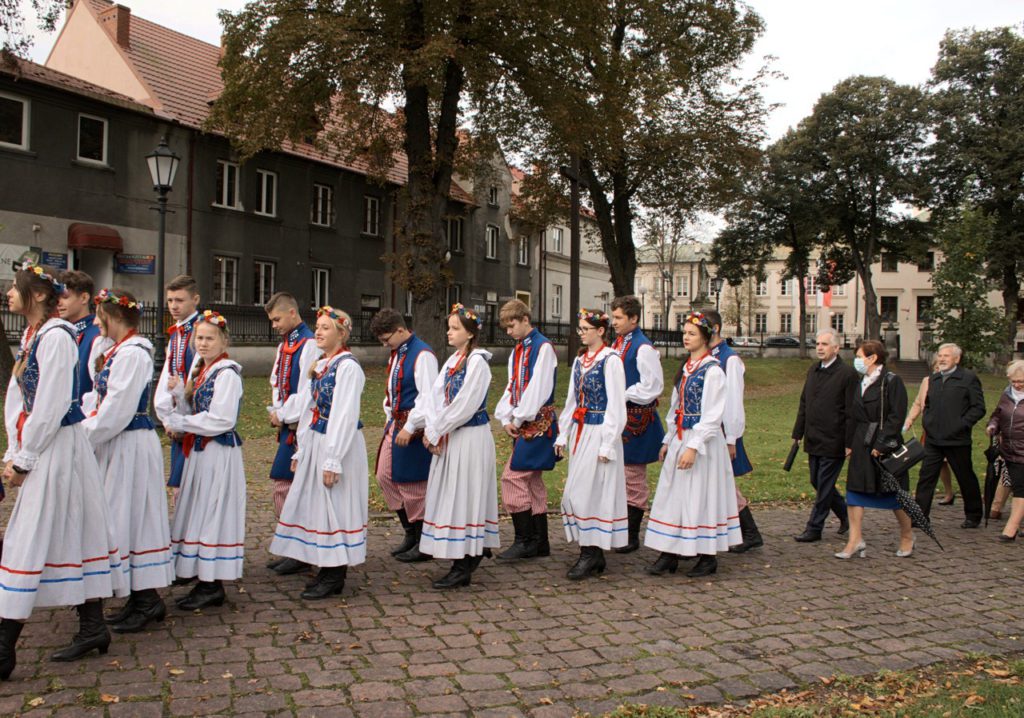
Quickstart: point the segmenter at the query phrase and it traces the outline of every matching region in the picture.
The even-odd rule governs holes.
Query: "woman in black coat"
[[[881,342],[871,340],[862,343],[857,351],[854,366],[863,377],[853,405],[852,416],[855,423],[854,435],[847,476],[847,498],[850,527],[847,544],[842,552],[834,554],[838,559],[848,559],[855,555],[866,556],[866,545],[862,536],[864,508],[893,510],[900,528],[900,545],[896,555],[901,558],[910,556],[915,546],[911,519],[898,505],[895,492],[882,492],[880,471],[875,459],[889,453],[902,442],[901,430],[907,414],[908,400],[906,389],[900,377],[888,371],[884,366],[889,354]],[[896,477],[904,489],[909,489],[909,477],[904,473]]]

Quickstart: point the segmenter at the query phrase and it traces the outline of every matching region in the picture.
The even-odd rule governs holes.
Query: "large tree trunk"
[[[1020,300],[1020,284],[1014,270],[1015,266],[1010,265],[1003,268],[1002,294],[1004,310],[1005,330],[1005,341],[1000,344],[1005,348],[997,354],[997,360],[1000,365],[1005,365],[1012,359],[1014,351],[1017,332],[1017,319]]]
[[[615,194],[610,202],[589,160],[583,158],[581,162],[581,174],[592,202],[598,225],[603,253],[608,264],[615,296],[624,296],[634,293],[636,266],[636,252],[632,236],[632,213],[628,196],[625,190],[626,183],[623,175],[613,174],[613,185],[616,189]]]
[[[806,336],[807,316],[807,304],[806,299],[807,295],[806,276],[799,278],[799,289],[798,304],[799,322],[798,333],[799,349],[798,356],[803,359],[807,358]]]

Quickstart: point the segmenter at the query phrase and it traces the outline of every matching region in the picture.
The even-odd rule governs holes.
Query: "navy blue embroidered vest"
[[[414,407],[419,395],[415,381],[415,373],[416,361],[423,352],[434,353],[428,344],[413,334],[407,341],[396,350],[388,378],[390,395],[392,401],[390,427],[393,439],[403,427],[409,412]],[[406,446],[391,445],[391,480],[397,483],[408,483],[424,481],[428,478],[432,456],[420,440],[415,439]]]
[[[216,377],[223,371],[232,371],[238,374],[238,369],[233,365],[228,365],[217,368],[208,375],[200,385],[196,387],[191,400],[192,411],[197,414],[208,411],[214,395],[214,386]],[[241,446],[243,442],[237,431],[233,429],[217,436],[197,436],[194,448],[197,451],[202,451],[207,443],[212,441],[230,447]],[[241,411],[241,399],[239,409]]]
[[[604,366],[610,355],[606,355],[584,374],[582,368],[582,362],[578,361],[574,363],[574,383],[577,394],[577,412],[585,408],[586,414],[583,419],[584,424],[603,424],[608,399],[604,375]]]
[[[450,405],[462,388],[465,380],[467,363],[472,359],[472,355],[458,363],[454,371],[447,371],[444,380],[444,389],[446,405]],[[459,428],[486,425],[489,421],[489,416],[486,409],[487,397],[485,392],[481,405],[475,414]]]
[[[680,381],[676,388],[678,395],[679,406],[676,410],[676,418],[677,436],[681,437],[682,431],[691,428],[700,422],[701,416],[701,405],[706,374],[709,367],[719,365],[717,359],[705,363],[700,366],[688,377],[684,375],[680,377]]]
[[[729,360],[739,355],[725,342],[723,341],[710,349],[711,355],[718,360],[724,372],[728,373]]]
[[[37,350],[43,334],[55,328],[66,332],[72,339],[76,339],[74,330],[65,324],[58,324],[47,328],[41,329],[39,334],[35,339],[29,352],[24,371],[18,380],[18,384],[22,394],[25,414],[31,414],[38,388],[40,371],[37,356]],[[79,375],[76,365],[74,374],[70,407],[61,421],[61,426],[69,426],[81,422],[85,417],[80,404]]]
[[[190,370],[194,359],[194,351],[191,345],[191,339],[195,323],[200,314],[196,313],[180,326],[172,327],[170,331],[170,337],[167,348],[166,359],[169,370],[169,375],[176,375],[185,379]]]
[[[79,397],[93,390],[92,369],[89,360],[93,345],[100,334],[100,329],[94,324],[95,314],[91,314],[75,322],[76,338],[78,346],[79,361],[77,370],[79,377]]]
[[[126,431],[146,429],[155,429],[148,413],[149,400],[152,382],[150,381],[142,391],[134,416],[124,430]],[[136,345],[130,345],[117,350],[107,358],[102,368],[96,377],[94,388],[98,398],[97,407],[101,405],[107,394],[110,371],[117,354],[127,349],[134,349],[138,351],[146,351],[143,347]]]
[[[624,463],[628,465],[653,463],[658,459],[665,432],[661,419],[657,412],[658,398],[644,405],[626,401],[627,422],[623,432],[623,449]],[[637,358],[640,350],[643,346],[652,346],[652,341],[638,328],[623,337],[622,345],[617,350],[623,361],[627,388],[639,383],[641,379]]]
[[[510,466],[515,471],[551,470],[557,460],[553,447],[559,431],[554,404],[554,389],[557,379],[557,366],[552,372],[552,391],[535,419],[522,425],[521,434],[514,442]],[[517,345],[514,356],[512,375],[509,380],[509,390],[512,407],[518,406],[523,393],[532,379],[541,350],[551,342],[535,328]]]
[[[347,353],[331,363],[324,373],[311,379],[311,390],[315,402],[313,419],[310,424],[311,429],[321,434],[325,434],[330,416],[338,369],[345,360],[358,361],[354,355]],[[358,421],[357,428],[362,429],[362,422]]]

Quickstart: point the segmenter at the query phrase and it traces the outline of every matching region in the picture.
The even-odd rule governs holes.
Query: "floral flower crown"
[[[58,280],[50,274],[44,271],[42,266],[38,265],[32,259],[25,259],[18,269],[23,270],[30,271],[40,278],[51,283],[55,291],[59,295],[63,295],[66,291],[66,285]]]
[[[117,304],[122,307],[130,309],[134,309],[140,312],[143,312],[143,302],[129,299],[127,296],[118,296],[108,289],[104,288],[96,295],[93,301],[98,306],[103,303],[108,303]]]
[[[483,320],[476,312],[460,303],[456,303],[452,305],[450,314],[457,314],[462,317],[475,322],[478,329],[482,329]]]
[[[713,333],[713,326],[707,318],[702,312],[691,312],[686,318],[685,323],[689,323],[706,329],[709,333]]]
[[[317,317],[326,316],[337,322],[340,322],[347,330],[352,331],[352,322],[350,317],[344,311],[333,308],[329,305],[324,305],[317,310]]]
[[[222,329],[227,329],[227,322],[225,317],[218,312],[211,310],[204,310],[197,319],[197,323],[204,322],[212,324]]]
[[[577,315],[579,319],[586,321],[591,324],[595,324],[599,322],[606,322],[610,320],[608,314],[600,310],[592,310],[584,308],[581,308]]]

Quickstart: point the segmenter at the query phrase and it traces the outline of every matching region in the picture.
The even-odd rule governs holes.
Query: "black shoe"
[[[137,592],[131,592],[134,599],[134,612],[123,620],[111,626],[111,630],[117,633],[129,633],[140,632],[151,622],[162,622],[166,615],[166,605],[155,589],[148,589]]]
[[[401,544],[391,550],[391,555],[394,556],[408,551],[418,544],[419,537],[414,528],[413,524],[408,520],[406,511],[400,508],[396,513],[400,521],[404,531],[404,538]]]
[[[404,563],[411,563],[428,561],[432,559],[432,556],[421,552],[419,548],[420,539],[422,535],[423,520],[412,523],[412,528],[414,535],[414,540],[411,548],[394,556],[397,560]]]
[[[821,533],[807,529],[805,529],[801,534],[794,537],[795,542],[808,543],[821,541],[822,537]]]
[[[1017,535],[1015,534],[1012,536],[1008,536],[1004,534],[1000,534],[996,541],[1003,543],[1008,543],[1015,542]]]
[[[287,560],[285,557],[276,557],[266,563],[266,566],[268,569],[275,570],[283,563]]]
[[[945,506],[954,505],[955,501],[955,494],[948,499],[944,499],[937,502],[939,506]]]
[[[79,616],[80,629],[78,633],[74,636],[70,645],[52,654],[50,660],[63,662],[76,660],[86,655],[95,649],[101,654],[106,654],[111,641],[111,637],[103,617],[101,600],[94,600],[75,606]]]
[[[177,606],[183,611],[195,611],[210,606],[220,606],[224,603],[226,595],[220,580],[209,582],[200,581],[190,594],[184,599],[177,602]]]
[[[585,546],[581,548],[580,556],[576,563],[569,570],[566,575],[571,580],[581,580],[586,578],[593,574],[602,574],[606,567],[606,562],[601,548],[593,546]]]
[[[649,575],[660,576],[666,573],[675,574],[678,568],[679,558],[677,555],[665,552],[662,552],[656,562],[645,569]]]
[[[172,585],[177,586],[189,585],[197,580],[197,576],[193,576],[189,577],[177,577],[173,580]]]
[[[482,555],[472,556],[467,558],[471,572],[476,570],[479,566],[484,558],[493,558],[493,551],[489,548],[484,548]]]
[[[0,680],[8,680],[16,665],[16,644],[24,626],[22,622],[4,618],[0,623]]]
[[[511,514],[514,527],[515,536],[513,544],[503,552],[497,556],[498,560],[505,561],[511,561],[537,557],[537,544],[531,511],[529,509]]]
[[[688,577],[693,578],[706,576],[717,573],[717,558],[712,555],[705,555],[701,554],[697,563],[687,574]]]
[[[960,527],[964,529],[970,529],[979,527],[981,523],[979,519],[966,519],[961,523]]]
[[[120,623],[126,620],[135,610],[134,606],[137,592],[132,591],[128,598],[120,609],[113,613],[105,616],[105,622],[109,625]]]
[[[546,557],[550,556],[550,546],[549,542],[547,512],[540,514],[534,514],[532,517],[534,533],[537,543],[537,557]]]
[[[764,542],[748,506],[739,512],[739,519],[743,541],[739,544],[731,547],[727,550],[732,553],[743,553],[749,550],[763,546]]]
[[[295,574],[310,570],[310,565],[304,562],[291,558],[287,558],[274,569],[277,574],[282,576]]]
[[[472,568],[472,563],[469,556],[453,561],[450,571],[442,578],[434,581],[432,585],[434,589],[445,589],[469,586],[471,582]]]
[[[347,573],[347,565],[332,567],[324,567],[320,569],[315,583],[302,592],[300,597],[306,600],[316,600],[325,599],[333,595],[340,594],[343,590]]]
[[[850,526],[848,519],[846,520],[841,520],[840,525],[836,533],[841,536],[845,535],[848,533]]]
[[[644,513],[644,509],[632,506],[628,506],[628,541],[625,546],[614,549],[616,553],[624,554],[633,552],[639,549],[640,545],[639,538],[639,534]]]

